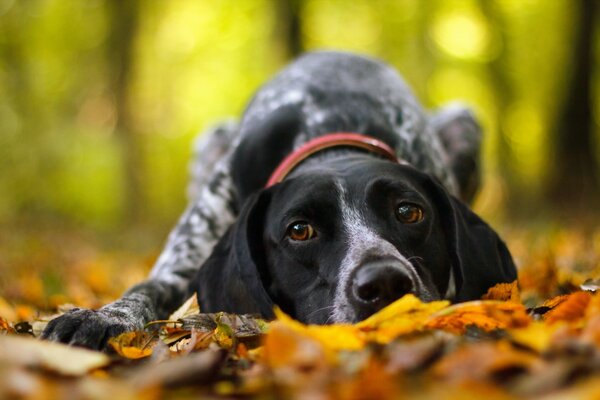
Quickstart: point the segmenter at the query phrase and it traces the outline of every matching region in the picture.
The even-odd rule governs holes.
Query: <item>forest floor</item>
[[[410,398],[421,399],[600,398],[600,297],[595,294],[600,284],[600,229],[503,229],[503,234],[519,268],[519,284],[499,285],[482,300],[455,305],[442,302],[423,303],[408,295],[358,325],[304,326],[279,312],[276,322],[266,322],[252,317],[217,314],[199,314],[193,298],[168,320],[152,324],[143,332],[125,334],[111,341],[111,352],[103,353],[83,350],[35,339],[51,315],[72,306],[96,308],[119,296],[128,287],[144,278],[157,254],[132,254],[108,250],[78,235],[39,233],[32,235],[4,232],[0,236],[0,398],[138,399],[216,397],[301,398]]]

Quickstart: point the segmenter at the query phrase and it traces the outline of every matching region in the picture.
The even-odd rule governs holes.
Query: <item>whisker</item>
[[[327,306],[320,308],[316,310],[315,310],[307,315],[307,318],[309,318],[313,316],[313,315],[322,311],[324,311],[330,309],[334,309],[334,307],[332,304],[331,306]]]

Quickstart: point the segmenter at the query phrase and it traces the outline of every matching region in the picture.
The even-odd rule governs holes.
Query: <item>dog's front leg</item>
[[[210,254],[215,244],[235,218],[234,201],[235,195],[230,173],[230,159],[236,144],[234,144],[223,159],[218,162],[195,202],[188,208],[171,234],[166,247],[156,263],[148,279],[127,291],[122,298],[97,310],[81,309],[74,309],[51,321],[42,334],[43,338],[90,348],[101,349],[105,347],[109,338],[127,331],[142,329],[149,321],[166,318],[189,294],[190,281]]]

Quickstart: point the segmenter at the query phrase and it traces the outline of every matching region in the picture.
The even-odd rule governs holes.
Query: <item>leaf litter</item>
[[[126,333],[111,339],[107,354],[36,340],[50,317],[36,317],[32,309],[0,298],[0,398],[58,398],[104,398],[108,397],[137,399],[214,397],[331,398],[507,399],[516,397],[535,398],[600,398],[600,297],[596,294],[600,275],[600,261],[584,251],[585,240],[574,241],[581,249],[568,248],[563,237],[541,250],[535,249],[516,255],[520,265],[519,282],[495,285],[481,300],[452,305],[445,301],[423,302],[411,295],[407,295],[362,322],[324,326],[304,325],[276,309],[276,320],[269,322],[252,315],[210,314],[201,313],[194,296],[165,321],[153,321],[143,331]],[[590,268],[581,269],[583,253]],[[95,290],[103,289],[95,282]]]

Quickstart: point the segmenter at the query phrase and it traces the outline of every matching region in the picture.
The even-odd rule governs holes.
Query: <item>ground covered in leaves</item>
[[[81,253],[67,255],[62,249],[74,247],[36,244],[36,257],[16,255],[8,260],[11,265],[29,263],[32,268],[6,269],[0,292],[0,398],[97,398],[134,399],[219,397],[304,398],[412,398],[421,399],[600,398],[600,295],[596,294],[600,280],[600,231],[557,230],[540,235],[533,231],[510,230],[504,234],[519,266],[519,284],[504,284],[491,289],[482,300],[453,305],[443,301],[423,303],[409,294],[363,322],[354,325],[304,326],[278,311],[277,321],[269,322],[250,316],[200,313],[193,297],[167,320],[150,323],[145,331],[125,334],[111,340],[109,353],[95,352],[36,340],[55,307],[63,311],[70,305],[95,307],[119,295],[123,289],[144,276],[152,260],[116,254],[104,254],[74,243]]]

